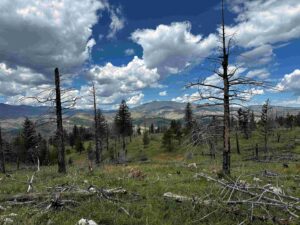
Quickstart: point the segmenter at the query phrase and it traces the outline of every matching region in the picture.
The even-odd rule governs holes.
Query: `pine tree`
[[[246,139],[249,139],[250,134],[249,123],[249,110],[244,110],[240,108],[238,111],[238,119],[239,129],[243,132]]]
[[[144,131],[143,136],[143,142],[144,148],[147,147],[150,142],[148,131]]]
[[[37,155],[36,150],[37,150],[38,142],[38,135],[37,137],[35,126],[33,122],[27,118],[26,118],[23,124],[23,131],[22,136],[23,136],[25,151],[25,160],[31,159],[29,160],[34,160],[34,155]]]
[[[122,100],[121,105],[120,103],[119,109],[115,117],[114,121],[117,133],[122,137],[122,155],[123,153],[121,160],[126,160],[126,156],[127,154],[125,138],[131,135],[132,135],[132,122],[131,115],[129,111],[129,108],[126,103],[125,100]]]
[[[155,133],[154,128],[154,124],[152,122],[150,128],[150,133],[153,134]]]
[[[250,129],[251,131],[255,131],[256,127],[256,124],[254,112],[252,110],[250,117]]]
[[[269,103],[269,99],[267,99],[267,100],[262,107],[261,118],[260,122],[261,128],[261,134],[263,135],[264,143],[264,150],[266,154],[268,151],[268,137],[271,130],[271,127],[269,115],[270,107]]]
[[[80,154],[85,150],[82,142],[80,138],[76,139],[76,141],[75,148],[78,153],[79,151],[79,155]]]
[[[173,141],[174,137],[174,133],[173,133],[172,129],[167,129],[169,130],[165,131],[162,139],[162,144],[163,148],[164,148],[168,151],[170,152],[173,151],[174,147],[174,143]]]
[[[188,133],[192,130],[193,126],[193,114],[192,110],[191,105],[190,103],[187,103],[185,110],[185,115],[184,119],[185,123],[185,129],[186,133]]]

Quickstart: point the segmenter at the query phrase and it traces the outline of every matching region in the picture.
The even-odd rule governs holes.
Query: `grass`
[[[142,143],[142,137],[136,137],[128,145],[130,163],[126,165],[117,165],[107,164],[96,168],[92,174],[88,170],[86,151],[80,155],[72,150],[67,157],[73,157],[74,165],[69,167],[66,175],[57,174],[57,166],[42,167],[40,172],[35,173],[34,192],[45,192],[47,188],[59,185],[75,185],[85,189],[92,185],[105,188],[122,187],[129,191],[125,196],[119,196],[121,202],[113,202],[92,196],[86,197],[63,195],[63,198],[76,200],[81,204],[69,210],[45,211],[40,207],[28,206],[11,207],[1,204],[6,207],[6,211],[0,211],[0,223],[11,213],[18,214],[13,219],[15,224],[76,224],[80,218],[92,219],[99,224],[137,225],[144,224],[154,225],[161,224],[169,225],[174,224],[182,225],[187,224],[220,224],[224,225],[239,224],[247,218],[245,215],[228,213],[228,211],[238,210],[234,207],[224,206],[224,208],[206,207],[189,203],[179,203],[162,198],[165,192],[171,192],[182,195],[204,197],[208,194],[216,197],[220,188],[216,185],[203,179],[197,180],[193,178],[195,172],[204,172],[216,177],[221,167],[221,157],[220,153],[214,161],[207,156],[203,156],[201,152],[207,152],[206,147],[192,147],[182,146],[171,152],[165,152],[161,147],[161,135],[152,135],[149,146],[145,148]],[[240,177],[252,183],[254,178],[246,175],[258,173],[264,170],[269,170],[287,176],[281,179],[263,178],[263,183],[283,185],[285,192],[294,196],[300,197],[299,181],[293,179],[291,175],[300,174],[300,162],[289,162],[289,168],[283,168],[281,163],[262,163],[251,161],[244,161],[245,158],[252,154],[252,150],[242,151],[250,148],[256,143],[261,143],[261,137],[255,133],[250,140],[240,139],[242,155],[236,154],[233,139],[232,162],[232,178]],[[35,172],[31,169],[10,172],[10,177],[0,175],[0,203],[6,197],[26,192],[28,186],[24,182]],[[275,137],[271,137],[272,148],[284,151],[290,140],[300,138],[300,131],[296,130],[282,132],[282,143],[275,143]],[[128,174],[132,168],[138,169],[147,176],[142,179],[129,178]],[[190,169],[185,165],[196,161],[198,169]],[[256,220],[251,224],[273,224],[272,221],[264,221]],[[185,156],[187,151],[193,152],[193,158],[188,160]],[[300,143],[292,150],[300,155]],[[147,157],[148,161],[140,161],[141,157]],[[129,212],[130,217],[121,209],[122,207]],[[264,214],[264,212],[256,211],[256,215]],[[291,224],[300,224],[295,219]],[[202,218],[212,212],[210,217]],[[11,170],[15,165],[10,165]]]

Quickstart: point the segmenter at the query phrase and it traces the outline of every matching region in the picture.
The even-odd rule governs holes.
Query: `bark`
[[[224,94],[223,102],[224,110],[224,121],[223,136],[224,140],[223,147],[223,172],[226,174],[230,174],[230,111],[229,92],[230,86],[229,82],[228,73],[228,60],[229,56],[226,47],[225,29],[224,12],[224,3],[222,0],[222,35],[223,53],[222,60],[223,58],[222,64],[223,72]]]
[[[65,156],[65,150],[63,134],[62,112],[61,99],[60,81],[60,77],[58,68],[56,68],[55,71],[55,76],[56,96],[56,107],[57,127],[57,136],[58,160],[58,172],[61,173],[66,173]]]
[[[257,161],[259,158],[259,153],[258,144],[256,144],[255,151],[255,157]]]
[[[237,130],[235,135],[236,137],[236,141],[237,153],[240,154],[240,149],[239,140],[238,133]]]
[[[96,164],[99,165],[100,163],[100,147],[99,149],[100,144],[99,137],[99,133],[98,124],[99,122],[97,118],[97,113],[96,96],[96,92],[94,84],[93,85],[93,91],[92,89],[93,96],[94,114],[94,118],[95,136],[95,148],[96,160]]]
[[[125,135],[122,135],[122,151],[123,149],[122,156],[122,161],[126,161],[127,152],[126,148],[126,144]]]
[[[0,126],[0,172],[4,173],[4,175],[6,171],[5,168],[5,159],[3,147],[2,138],[2,131]]]

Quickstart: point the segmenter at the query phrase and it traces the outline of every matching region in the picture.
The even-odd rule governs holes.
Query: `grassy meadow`
[[[106,161],[99,167],[94,166],[94,171],[90,172],[88,168],[87,151],[80,154],[71,149],[66,156],[66,160],[72,158],[73,164],[68,166],[67,175],[57,174],[57,166],[42,167],[38,173],[34,168],[25,168],[16,172],[15,165],[8,165],[9,175],[0,175],[0,220],[0,224],[9,224],[8,217],[12,220],[14,224],[51,224],[55,225],[66,224],[74,225],[82,218],[93,220],[98,224],[135,225],[154,225],[163,224],[167,225],[210,224],[219,225],[244,224],[300,224],[300,219],[293,218],[281,208],[264,207],[256,208],[251,212],[251,206],[243,205],[230,205],[222,203],[222,187],[215,183],[206,179],[196,179],[194,175],[201,172],[218,179],[242,180],[251,184],[258,182],[253,179],[259,179],[259,185],[271,184],[282,188],[286,194],[300,198],[300,162],[296,160],[291,161],[265,162],[249,160],[253,155],[255,144],[263,145],[260,135],[256,133],[248,140],[240,136],[241,155],[236,153],[235,138],[232,139],[232,152],[231,177],[225,177],[220,174],[222,155],[219,149],[214,160],[208,154],[208,146],[186,146],[184,140],[181,145],[176,143],[172,152],[165,151],[161,145],[162,134],[151,134],[150,143],[147,147],[143,147],[142,136],[134,137],[128,144],[128,163],[115,165]],[[127,190],[127,194],[118,194],[109,200],[96,194],[86,195],[80,195],[66,191],[61,194],[62,199],[75,201],[72,205],[57,209],[47,209],[52,197],[56,192],[55,187],[74,187],[86,190],[90,187],[105,188],[112,188],[121,187]],[[270,137],[271,154],[280,155],[293,154],[294,158],[299,159],[300,149],[300,129],[281,131],[281,140],[277,144],[276,135]],[[7,201],[9,197],[27,194],[28,182],[34,173],[33,189],[30,195],[39,194],[40,198],[39,203],[17,205]],[[204,200],[215,199],[214,203],[210,205],[198,204],[192,201],[188,202],[180,202],[162,197],[167,192],[190,197],[196,197]],[[278,175],[273,177],[263,176],[264,171],[270,171]],[[262,219],[269,213],[277,217]],[[191,163],[196,163],[197,167],[187,167]],[[132,176],[132,171],[138,171],[138,176]],[[260,157],[263,158],[264,153],[260,152]]]

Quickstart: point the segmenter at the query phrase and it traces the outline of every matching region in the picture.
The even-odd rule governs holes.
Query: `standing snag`
[[[56,100],[56,110],[57,134],[57,140],[58,160],[58,172],[61,173],[66,173],[65,156],[64,136],[62,135],[64,134],[63,129],[62,113],[61,96],[60,81],[60,77],[58,68],[56,68],[55,71],[55,80]]]
[[[248,89],[249,86],[263,86],[263,82],[259,82],[237,73],[239,67],[230,64],[232,46],[233,42],[233,36],[226,34],[225,27],[224,4],[224,0],[222,0],[222,16],[220,32],[220,40],[221,44],[219,47],[219,54],[212,60],[215,65],[213,72],[219,82],[215,82],[210,79],[200,80],[196,82],[193,82],[187,85],[188,88],[194,87],[198,87],[198,91],[199,97],[194,100],[205,102],[198,106],[201,107],[212,107],[221,106],[223,111],[222,113],[223,139],[223,163],[222,167],[225,174],[230,174],[231,153],[230,128],[230,105],[239,105],[243,102],[249,100],[249,96],[253,95],[252,88]]]

